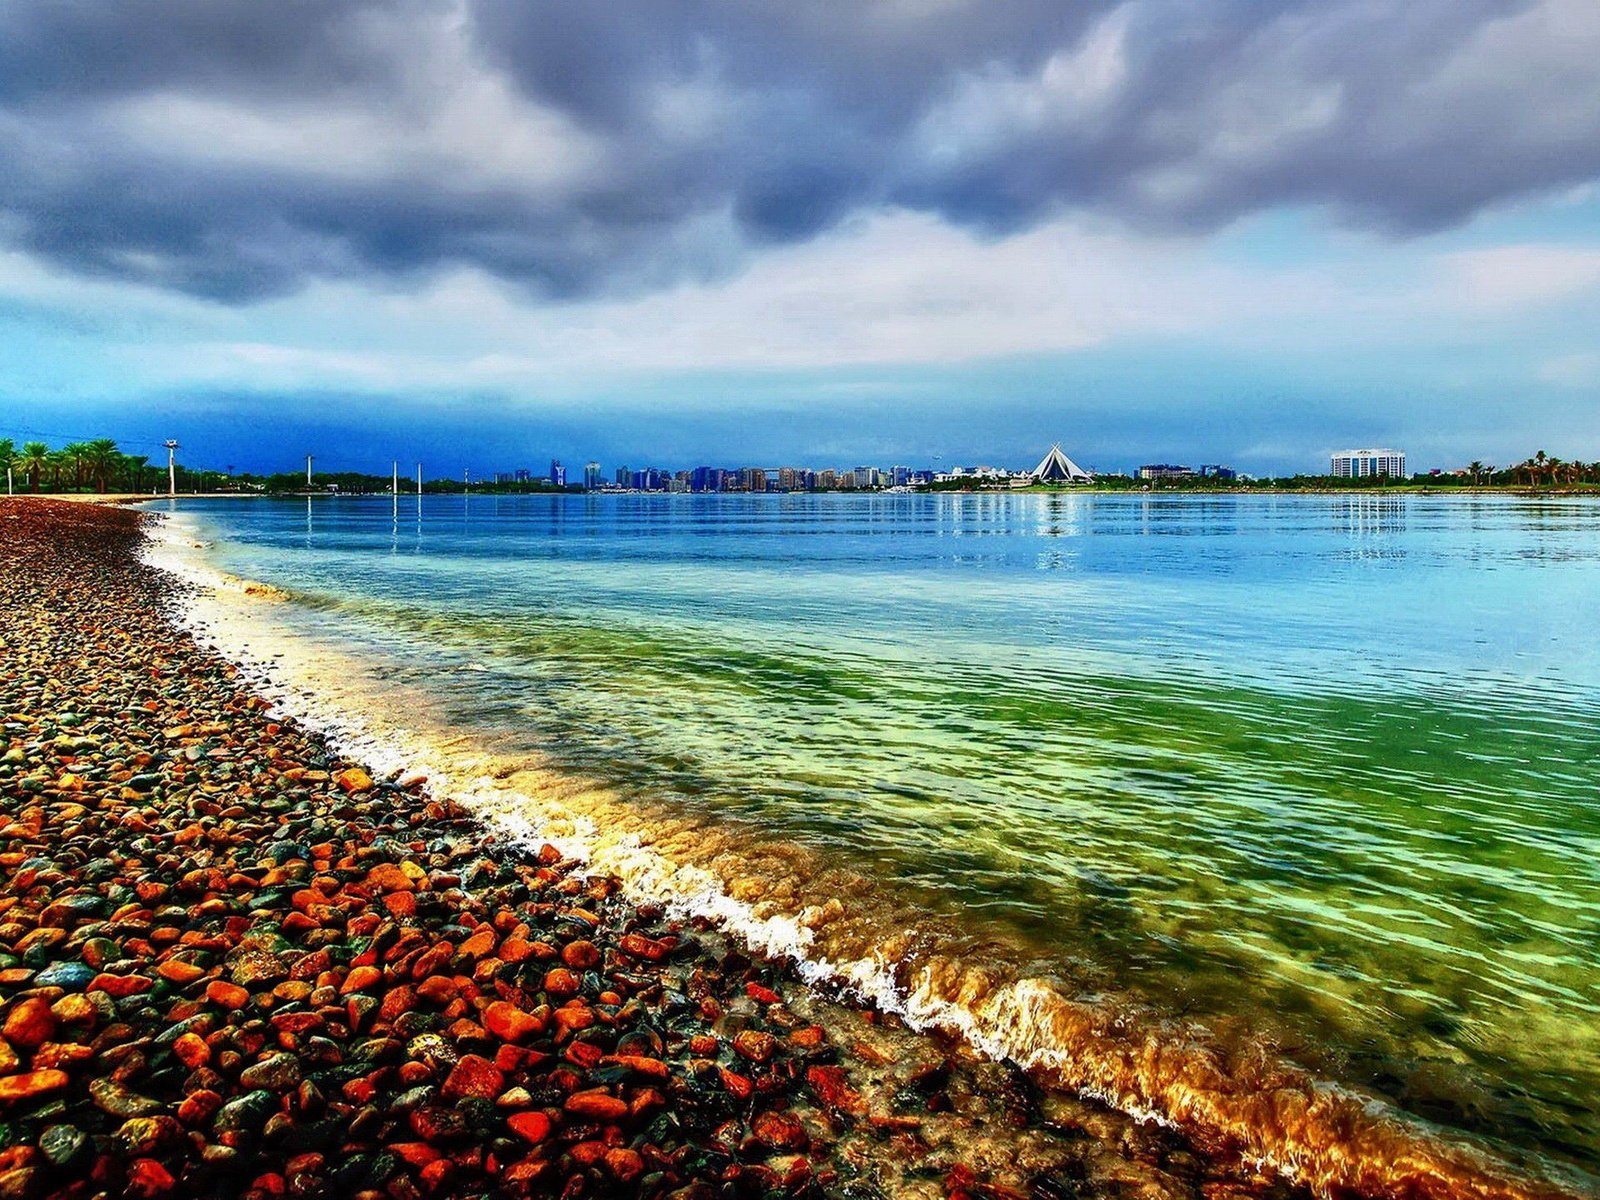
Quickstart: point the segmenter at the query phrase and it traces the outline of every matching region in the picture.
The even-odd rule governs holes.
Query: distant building
[[[1045,483],[1060,483],[1085,484],[1093,482],[1093,476],[1064,454],[1059,443],[1055,443],[1030,474],[1031,481]]]
[[[1231,481],[1237,479],[1237,472],[1232,468],[1218,464],[1203,464],[1200,468],[1199,473],[1202,478],[1212,478],[1227,481]]]
[[[1138,467],[1138,479],[1151,480],[1194,477],[1195,473],[1190,467],[1174,464],[1149,464]]]
[[[511,472],[497,472],[494,476],[494,483],[499,484],[526,483],[530,478],[529,469],[518,469]]]
[[[625,466],[619,466],[614,473],[614,481],[617,487],[626,489],[632,486],[632,473],[629,467]]]
[[[1402,450],[1370,448],[1348,450],[1335,453],[1331,460],[1331,475],[1340,478],[1364,478],[1380,476],[1406,477],[1406,455]]]
[[[584,486],[586,490],[594,491],[599,489],[602,484],[602,476],[601,467],[598,462],[588,462],[584,469]]]
[[[551,460],[549,478],[552,485],[556,487],[565,487],[567,482],[567,475],[565,467],[559,460]]]

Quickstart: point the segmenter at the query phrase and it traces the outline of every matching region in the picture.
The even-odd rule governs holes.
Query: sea
[[[800,973],[1142,1118],[1200,1130],[1318,1189],[1384,1190],[1387,1171],[1420,1170],[1450,1195],[1585,1194],[1600,1174],[1600,505],[1584,497],[1024,493],[813,495],[435,495],[164,502],[157,559],[201,584],[188,617],[226,651],[270,674],[287,705],[395,768],[420,769],[518,837],[552,840],[620,875],[634,893],[716,920],[757,947],[793,959]]]

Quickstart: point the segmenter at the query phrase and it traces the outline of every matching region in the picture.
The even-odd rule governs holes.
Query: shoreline
[[[1109,1195],[1131,1185],[1150,1196],[1295,1194],[1234,1160],[1198,1157],[1175,1132],[1142,1125],[1093,1103],[1044,1096],[1019,1073],[870,1011],[829,1006],[780,962],[746,954],[703,923],[669,920],[548,846],[527,854],[415,779],[376,779],[255,694],[237,667],[202,647],[165,614],[181,584],[136,559],[146,516],[125,509],[31,500],[0,502],[7,745],[0,767],[0,867],[0,1191],[15,1196],[355,1194],[364,1198],[451,1195]]]
[[[313,878],[312,890],[329,883],[350,914],[345,917],[344,935],[352,943],[377,936],[370,928],[351,935],[356,922],[377,916],[379,927],[394,922],[403,941],[417,932],[434,935],[451,946],[453,979],[475,989],[460,1017],[472,1024],[471,1016],[495,1001],[484,1001],[489,993],[535,1014],[542,1006],[553,1014],[561,1010],[543,984],[543,973],[522,966],[524,958],[507,964],[495,940],[508,932],[499,927],[521,910],[496,895],[500,888],[513,886],[505,876],[509,870],[526,886],[521,870],[552,874],[545,888],[568,889],[563,895],[586,895],[585,889],[601,889],[603,904],[595,904],[587,939],[604,947],[598,979],[577,993],[594,1010],[608,977],[613,951],[634,979],[674,970],[692,977],[717,977],[723,989],[712,997],[721,1010],[710,1018],[701,1012],[708,1029],[682,1033],[686,1045],[699,1036],[717,1039],[717,1055],[697,1058],[680,1046],[676,1057],[670,1045],[657,1051],[665,1072],[659,1116],[672,1115],[680,1129],[692,1132],[698,1146],[716,1134],[680,1118],[680,1103],[691,1119],[701,1114],[705,1094],[732,1088],[745,1129],[737,1144],[725,1148],[733,1159],[711,1174],[680,1176],[674,1186],[714,1180],[721,1187],[733,1169],[734,1194],[779,1188],[785,1195],[1119,1195],[1135,1182],[1144,1196],[1302,1196],[1303,1192],[1272,1174],[1265,1165],[1251,1168],[1263,1147],[1250,1144],[1248,1127],[1237,1120],[1252,1113],[1268,1126],[1309,1118],[1330,1133],[1342,1127],[1349,1138],[1345,1145],[1302,1143],[1302,1150],[1331,1155],[1317,1172],[1330,1186],[1340,1176],[1355,1194],[1386,1195],[1549,1197],[1583,1193],[1581,1182],[1572,1191],[1549,1181],[1503,1174],[1501,1168],[1461,1147],[1419,1145],[1402,1127],[1362,1119],[1332,1092],[1319,1095],[1316,1080],[1271,1073],[1252,1084],[1249,1076],[1216,1075],[1205,1059],[1158,1041],[1142,1047],[1136,1036],[1126,1047],[1127,1067],[1136,1073],[1119,1083],[1120,1074],[1107,1080],[1113,1095],[1135,1085],[1140,1091],[1180,1066],[1177,1091],[1166,1098],[1167,1117],[1176,1117],[1190,1130],[1189,1137],[1151,1123],[1154,1111],[1144,1114],[1144,1123],[1092,1101],[1044,1088],[1014,1068],[967,1051],[955,1038],[908,1032],[899,1019],[862,1004],[842,1005],[807,988],[793,965],[734,946],[705,922],[691,919],[666,922],[665,913],[619,895],[622,885],[614,876],[596,875],[576,860],[535,844],[513,845],[480,818],[448,801],[427,796],[425,781],[399,773],[369,781],[371,788],[340,789],[341,773],[355,768],[359,754],[340,756],[331,733],[314,733],[274,708],[247,672],[198,643],[165,614],[188,586],[137,559],[145,535],[140,531],[153,518],[115,508],[26,504],[53,514],[40,534],[54,548],[77,562],[80,587],[73,589],[64,579],[53,598],[58,611],[78,616],[81,606],[97,611],[100,629],[92,635],[94,646],[116,637],[135,667],[149,667],[154,639],[157,659],[179,664],[197,700],[211,705],[215,719],[178,737],[179,747],[167,745],[164,732],[154,742],[167,754],[181,747],[183,759],[175,763],[184,776],[203,774],[219,737],[224,742],[220,762],[239,761],[230,738],[294,762],[309,757],[312,779],[305,805],[357,810],[354,817],[343,817],[355,839],[341,858],[299,839],[298,849],[313,853],[305,862],[256,866],[270,874],[287,866]],[[418,881],[417,894],[444,892],[430,897],[436,905],[401,916],[389,908],[388,894],[374,893],[366,877],[340,878],[341,871],[352,871],[373,856],[365,852],[408,835],[413,846],[422,831],[431,831],[435,821],[460,843],[465,859],[481,870],[487,864],[500,872],[487,896],[471,895],[473,880],[457,878],[464,903],[450,895],[451,888],[435,888],[431,877]],[[546,1137],[551,1150],[565,1155],[538,1160],[542,1163],[537,1179],[510,1178],[503,1154],[492,1163],[499,1173],[485,1172],[481,1153],[475,1164],[462,1165],[460,1154],[472,1155],[464,1142],[428,1147],[441,1152],[422,1167],[448,1160],[453,1165],[435,1170],[443,1179],[430,1184],[414,1172],[408,1177],[424,1195],[489,1187],[494,1194],[555,1194],[581,1174],[595,1194],[670,1194],[672,1189],[644,1190],[605,1171],[602,1158],[581,1162],[581,1156],[597,1153],[593,1149],[571,1158],[584,1143],[561,1142],[563,1110],[558,1104],[542,1110],[553,1131]],[[384,1040],[406,1043],[393,1052],[406,1060],[397,1069],[418,1079],[417,1087],[447,1088],[453,1071],[424,1054],[420,1067],[413,1067],[415,1038],[393,1038],[382,1024],[382,1009],[394,987],[387,978],[372,983],[378,1018],[369,1028],[349,1016],[353,1002],[342,995],[348,972],[340,976],[336,961],[328,966],[337,978],[317,987],[336,985],[348,1024],[344,1041]],[[254,828],[262,820],[250,803],[227,805],[221,800],[199,845],[230,846],[224,835]],[[1082,1048],[1092,1061],[1108,1049],[1093,1012],[1063,1010],[1057,1017],[1067,1022],[1058,1032],[1062,1048],[1088,1037]],[[765,1074],[742,1059],[729,1042],[753,1022],[757,1032],[769,1034],[777,1048]],[[643,920],[655,924],[644,934],[658,943],[682,936],[685,949],[645,962],[625,951],[622,944]],[[169,1027],[206,1011],[174,1016],[216,972],[184,987],[166,988],[159,976],[148,993],[177,1006],[161,1016]],[[655,1153],[663,1148],[639,1139],[645,1135],[625,1120],[599,1140],[631,1149],[649,1163],[669,1156]],[[311,1001],[309,995],[291,1001],[275,995],[253,996],[245,1017],[296,1012]],[[550,1057],[539,1065],[547,1074],[573,1068],[561,1043],[543,1049],[538,1039],[543,1032],[519,1044]],[[513,1072],[498,1066],[501,1047],[480,1046],[469,1037],[454,1049],[489,1058],[509,1091],[517,1086]],[[275,915],[257,894],[248,917],[278,930],[300,923],[293,913]],[[239,783],[230,769],[210,791],[214,795],[252,801],[252,782]],[[63,790],[67,805],[83,804],[83,780],[69,748],[64,774],[76,782]],[[487,926],[493,933],[484,956],[460,962],[458,943],[470,942]],[[160,834],[176,843],[194,825],[193,813],[171,814]],[[128,686],[127,671],[101,664],[94,681],[111,691]],[[11,558],[15,551],[7,521],[19,507],[0,504],[0,544]],[[754,1121],[771,1130],[782,1122],[793,1145],[762,1143]],[[31,836],[48,843],[47,825],[19,834],[0,824],[0,852],[8,848],[7,838]],[[64,679],[89,663],[81,644],[65,660],[68,668],[58,673]],[[296,1096],[285,1099],[279,1112],[292,1131],[302,1116],[295,1108]],[[66,962],[84,924],[63,939],[39,938],[53,947],[64,944]],[[801,1028],[809,1044],[794,1051],[785,1039]],[[0,1001],[14,994],[13,980],[0,972]],[[619,981],[613,994],[625,1006],[637,998]],[[1068,1081],[1084,1075],[1068,1058],[1059,1064]],[[242,952],[242,941],[218,956],[225,974],[232,955]],[[264,1133],[254,1143],[254,1153],[276,1152]],[[136,709],[118,709],[110,723],[125,737],[120,721]],[[555,932],[543,939],[559,955],[566,951]],[[128,1007],[142,1006],[146,988],[127,996]],[[0,927],[9,919],[5,906],[9,892],[0,892]],[[273,760],[273,771],[282,776],[299,768]],[[349,970],[368,964],[359,961],[367,949],[348,956]],[[276,1053],[269,1038],[265,1049],[256,1046],[244,1056]],[[158,951],[187,935],[187,930],[167,942],[150,941]],[[496,1116],[516,1115],[515,1105],[496,1107]],[[741,1084],[728,1082],[725,1072],[751,1085],[741,1098]],[[674,990],[658,975],[646,986]],[[81,579],[89,578],[95,594],[83,595]],[[309,939],[330,931],[323,927],[303,931]],[[16,579],[20,571],[8,562],[5,579]],[[214,1079],[206,1090],[229,1096]],[[232,878],[250,874],[235,862]],[[0,1099],[0,1124],[11,1114]],[[457,1029],[459,1019],[445,1026],[445,1037]],[[625,1080],[619,1098],[631,1103]],[[683,1092],[673,1092],[665,1083],[682,1083]],[[189,703],[192,691],[174,691]],[[300,1054],[299,1047],[284,1046],[284,1053]],[[77,638],[92,637],[87,629],[77,629]],[[32,980],[16,980],[24,993]],[[286,1180],[287,1160],[276,1174]],[[186,1178],[181,1171],[168,1173],[174,1180]],[[33,790],[49,795],[49,783]],[[603,1075],[609,1065],[601,1062],[596,1072]],[[234,1045],[237,1034],[219,1040]],[[23,597],[25,602],[42,603],[39,597]],[[192,1145],[200,1130],[188,1131]],[[56,897],[39,897],[48,907]],[[274,952],[293,955],[298,947]],[[137,797],[123,797],[136,808]],[[190,760],[193,748],[204,752]],[[0,787],[8,782],[0,769]],[[1393,1176],[1387,1170],[1392,1163],[1398,1170]],[[936,1080],[931,1090],[924,1084]]]

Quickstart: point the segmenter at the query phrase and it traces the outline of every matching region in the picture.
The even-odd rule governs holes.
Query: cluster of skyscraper
[[[898,465],[885,469],[868,466],[816,470],[804,467],[753,467],[731,468],[700,466],[688,470],[618,467],[608,481],[598,461],[585,464],[581,485],[588,491],[612,490],[685,493],[859,491],[917,487],[938,482],[977,481],[999,482],[1019,486],[1034,482],[1088,483],[1094,477],[1064,455],[1057,444],[1033,471],[1013,471],[989,466],[951,467],[941,472]],[[1388,449],[1344,450],[1331,458],[1332,474],[1339,477],[1404,476],[1406,460],[1403,451]],[[1219,464],[1204,464],[1197,470],[1181,464],[1156,463],[1139,466],[1136,477],[1146,480],[1194,478],[1237,479],[1235,470]],[[527,469],[495,473],[496,484],[534,483],[561,488],[568,486],[567,472],[560,460],[551,460],[548,476],[536,477]]]
[[[565,487],[567,483],[567,472],[560,460],[552,459],[548,476],[534,477],[529,469],[523,468],[508,472],[495,472],[494,482],[498,484],[531,483],[546,484],[557,487]]]
[[[716,493],[725,492],[783,492],[853,490],[879,490],[894,487],[908,487],[933,482],[934,472],[899,465],[886,469],[868,466],[816,470],[808,467],[759,467],[725,468],[706,466],[676,471],[654,468],[636,469],[624,466],[615,470],[611,485],[617,489],[652,492]],[[591,463],[586,469],[585,483],[592,491],[599,486],[599,465]]]

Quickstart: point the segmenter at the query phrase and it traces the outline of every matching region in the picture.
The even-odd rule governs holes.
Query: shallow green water
[[[1376,1088],[1410,1110],[1529,1152],[1600,1164],[1600,506],[1582,501],[1398,497],[873,497],[451,497],[195,506],[220,567],[293,590],[288,620],[381,657],[397,687],[422,688],[458,722],[501,751],[528,750],[669,808],[749,822],[768,837],[805,844],[1083,990],[1128,989],[1160,1009],[1243,1023],[1316,1070]]]

